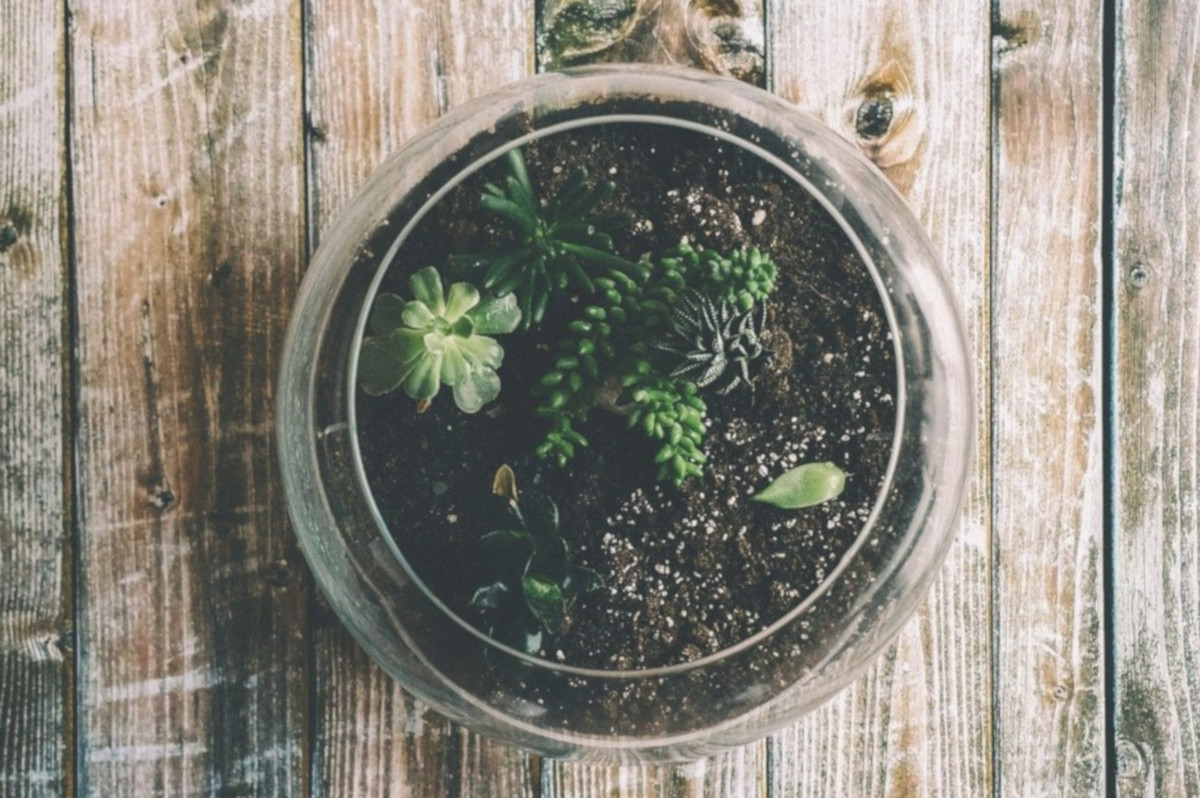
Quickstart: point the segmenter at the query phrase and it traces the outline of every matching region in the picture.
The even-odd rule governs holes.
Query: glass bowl
[[[823,125],[772,94],[736,81],[688,70],[635,66],[606,66],[531,77],[452,111],[385,161],[332,223],[312,261],[291,317],[280,377],[277,412],[281,467],[289,510],[308,563],[332,607],[365,650],[405,688],[459,724],[542,755],[593,761],[661,761],[697,758],[754,740],[821,704],[861,673],[894,637],[922,599],[954,535],[972,451],[973,390],[963,325],[931,244],[897,193],[862,154]],[[412,228],[451,188],[516,144],[591,124],[640,121],[700,131],[753,153],[809,194],[837,221],[869,270],[890,329],[896,367],[896,421],[888,467],[872,512],[835,568],[795,607],[751,638],[687,663],[635,670],[585,668],[539,659],[500,645],[450,610],[416,575],[384,524],[366,481],[356,435],[355,394],[357,356],[369,309],[384,273]]]

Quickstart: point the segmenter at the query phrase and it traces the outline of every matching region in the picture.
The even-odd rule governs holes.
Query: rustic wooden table
[[[1200,795],[1200,269],[1200,82],[1200,7],[1185,0],[779,0],[572,0],[307,0],[0,0],[0,795],[564,796]],[[367,660],[314,592],[284,511],[274,453],[273,386],[286,319],[307,258],[329,218],[383,156],[449,107],[543,66],[591,58],[682,61],[756,81],[816,114],[862,147],[906,196],[942,253],[966,312],[978,375],[978,458],[958,539],[927,602],[875,668],[809,718],[763,741],[689,767],[595,768],[541,761],[461,730],[420,706]]]

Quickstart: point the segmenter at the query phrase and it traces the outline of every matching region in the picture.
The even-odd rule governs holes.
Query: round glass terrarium
[[[872,662],[917,606],[952,540],[972,450],[972,386],[962,324],[930,243],[895,191],[862,155],[830,130],[771,94],[734,81],[689,71],[639,67],[606,67],[537,76],[452,111],[384,163],[342,211],[314,256],[291,321],[280,380],[278,406],[280,453],[288,504],[304,553],[326,597],[361,645],[403,686],[458,723],[541,754],[565,758],[643,761],[696,758],[761,736],[829,699]],[[392,459],[379,456],[379,412],[365,422],[357,365],[372,308],[381,292],[406,283],[433,241],[462,237],[462,231],[438,228],[446,206],[494,173],[514,146],[561,156],[601,138],[622,147],[711,147],[712,196],[763,179],[836,232],[862,278],[856,286],[879,320],[888,411],[883,422],[863,433],[880,451],[878,468],[860,494],[861,511],[837,516],[843,546],[807,574],[804,589],[791,589],[777,573],[761,591],[783,596],[740,636],[662,656],[594,658],[522,650],[492,639],[481,622],[432,584],[409,545],[424,502],[447,491],[410,475],[411,496],[390,504],[379,496],[380,470],[429,457],[429,443],[399,427],[385,443]],[[735,547],[744,537],[770,538],[789,524],[744,524],[733,530],[719,508],[686,523]],[[823,320],[810,314],[780,336],[824,342]],[[563,517],[604,531],[615,520],[583,504]],[[770,227],[765,209],[736,208],[734,225]],[[705,202],[663,195],[663,203],[679,199],[682,216],[704,216]],[[640,494],[651,509],[674,502],[669,488]],[[715,468],[706,489],[738,484],[736,474]],[[676,573],[663,596],[687,590],[688,573]],[[603,573],[614,601],[621,599],[622,579]],[[511,352],[500,372],[507,392],[519,389],[506,374],[516,356]],[[788,360],[823,357],[788,343]],[[780,561],[804,560],[804,550],[773,551]],[[750,475],[767,470],[759,455],[741,470]],[[504,417],[487,419],[484,410],[472,424],[511,424]],[[660,535],[663,529],[627,529],[621,534]],[[809,413],[797,398],[791,422]],[[797,462],[786,450],[769,464]],[[781,258],[781,281],[796,266]],[[655,563],[658,574],[672,573],[671,562]],[[749,573],[728,575],[734,581],[754,583]],[[546,162],[547,176],[563,170]]]

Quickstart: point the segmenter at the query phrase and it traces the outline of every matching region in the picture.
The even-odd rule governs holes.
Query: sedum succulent
[[[689,285],[715,300],[725,299],[742,310],[748,310],[755,304],[764,301],[774,289],[778,268],[770,256],[755,246],[739,248],[724,254],[716,250],[694,246],[685,239],[663,256],[664,263],[682,271],[687,275]]]
[[[380,294],[369,318],[372,335],[364,339],[359,362],[358,378],[364,392],[375,395],[387,393],[400,387],[413,399],[426,402],[434,398],[443,384],[451,388],[458,408],[472,414],[497,397],[500,389],[499,369],[504,355],[502,347],[491,335],[512,332],[520,322],[521,314],[514,296],[482,298],[478,289],[467,283],[453,283],[446,292],[436,268],[428,267],[415,273],[409,280],[414,299],[407,301],[395,294]]]

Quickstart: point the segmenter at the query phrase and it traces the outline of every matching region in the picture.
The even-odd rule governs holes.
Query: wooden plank
[[[995,569],[997,783],[1002,795],[1103,795],[1105,781],[1102,548],[1101,293],[1100,231],[1102,10],[1098,1],[1002,0],[994,52],[998,129],[995,174],[993,300],[994,485]]]
[[[580,0],[546,0],[538,6],[538,64],[547,69],[590,63],[630,62],[685,65],[735,77],[761,86],[765,79],[763,3],[759,0],[738,0],[728,3],[634,0],[606,4]],[[765,793],[766,747],[758,742],[694,764],[650,767],[601,767],[548,761],[543,767],[542,794],[546,796],[757,796]]]
[[[591,766],[548,761],[544,763],[541,795],[585,798],[591,796],[610,798],[758,798],[767,794],[765,742],[761,741],[727,751],[717,756],[691,763],[650,766]]]
[[[0,794],[11,796],[56,796],[72,790],[69,745],[71,657],[67,638],[72,627],[69,524],[68,409],[64,398],[70,347],[65,337],[67,292],[62,193],[65,177],[65,22],[62,4],[1,0],[0,11],[0,131],[0,298],[0,450],[0,675]]]
[[[783,4],[773,7],[768,40],[772,89],[817,115],[864,150],[906,197],[942,255],[963,308],[976,365],[977,451],[959,535],[926,603],[902,634],[891,653],[829,705],[771,741],[772,795],[985,795],[991,788],[991,685],[986,665],[990,655],[990,406],[988,282],[989,13],[987,7],[941,0],[860,0],[856,2]]]
[[[1200,794],[1200,484],[1200,271],[1200,222],[1195,211],[1200,202],[1200,141],[1192,134],[1200,125],[1200,19],[1194,2],[1128,0],[1118,4],[1117,77],[1115,88],[1116,139],[1114,297],[1115,322],[1113,583],[1118,794],[1123,795],[1187,796]]]
[[[532,8],[510,0],[441,0],[425,3],[380,3],[367,0],[314,0],[309,11],[308,54],[311,167],[310,208],[314,237],[385,156],[451,106],[532,72]],[[314,793],[319,795],[474,796],[518,796],[531,794],[535,787],[537,760],[453,726],[449,721],[417,704],[357,647],[331,613],[325,609],[314,617],[315,672]]]
[[[273,388],[284,328],[304,252],[301,44],[299,5],[288,0],[128,3],[81,0],[73,4],[74,149],[80,380],[79,488],[81,517],[79,787],[82,795],[293,795],[306,793],[306,594],[274,464]]]
[[[543,69],[554,69],[592,63],[651,63],[691,66],[763,86],[767,74],[764,41],[764,0],[538,0],[538,64]]]

